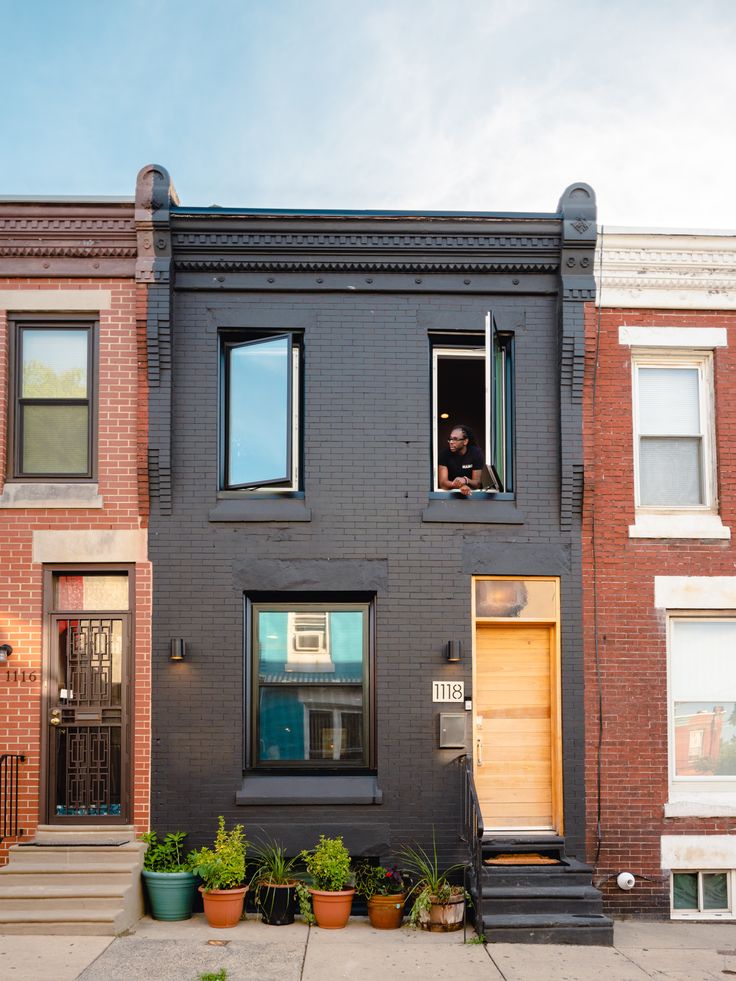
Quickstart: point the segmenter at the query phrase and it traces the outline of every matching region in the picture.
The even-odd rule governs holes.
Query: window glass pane
[[[673,909],[698,910],[698,877],[697,873],[673,873]]]
[[[671,655],[670,662],[673,697],[677,702],[710,702],[723,705],[736,700],[736,620],[700,619],[702,620],[673,618],[671,622]]]
[[[288,479],[290,475],[290,397],[291,337],[283,336],[249,343],[229,350],[228,409],[229,444],[227,448],[229,485],[240,485],[266,483]]]
[[[54,576],[53,591],[54,610],[125,610],[129,609],[128,578],[126,574],[95,575],[77,574],[70,573]]]
[[[697,505],[703,503],[701,472],[701,438],[656,438],[648,437],[640,439],[639,468],[640,504],[652,506],[670,506]]]
[[[365,612],[360,610],[329,611],[316,608],[308,611],[261,610],[258,615],[258,656],[259,680],[268,683],[281,682],[291,684],[309,680],[320,681],[325,674],[333,674],[335,683],[362,683],[363,673]]]
[[[728,910],[728,895],[727,874],[723,872],[718,873],[702,873],[703,899],[703,908],[707,910]]]
[[[699,373],[697,368],[678,368],[640,367],[638,374],[639,404],[639,431],[641,435],[700,435]]]
[[[21,397],[26,398],[87,398],[87,378],[88,330],[48,330],[27,328],[22,330],[22,366]]]
[[[334,685],[328,686],[301,685],[262,687],[260,691],[259,718],[259,760],[264,761],[343,761],[364,762],[363,735],[363,690],[357,686]]]
[[[676,776],[736,776],[736,702],[675,702],[675,748]]]
[[[84,405],[23,405],[22,410],[22,453],[21,472],[29,474],[85,474],[89,471],[88,454],[88,407]]]
[[[500,617],[556,619],[557,582],[544,580],[488,580],[478,579],[475,586],[476,592],[476,617]]]

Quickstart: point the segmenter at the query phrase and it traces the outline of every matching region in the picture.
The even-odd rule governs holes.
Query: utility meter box
[[[439,748],[466,748],[466,715],[457,713],[441,713],[439,716]]]

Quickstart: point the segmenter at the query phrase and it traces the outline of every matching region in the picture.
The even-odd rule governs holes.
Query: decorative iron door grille
[[[127,616],[52,617],[53,640],[56,654],[52,667],[51,696],[49,706],[50,820],[68,819],[113,823],[127,819],[126,792],[126,675],[128,626]]]

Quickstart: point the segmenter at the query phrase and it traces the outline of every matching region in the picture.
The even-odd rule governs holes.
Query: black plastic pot
[[[296,891],[294,885],[276,885],[268,883],[260,883],[257,888],[256,904],[264,923],[272,925],[285,925],[294,923],[296,903]]]

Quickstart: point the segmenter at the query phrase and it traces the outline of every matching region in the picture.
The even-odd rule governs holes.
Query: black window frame
[[[372,593],[335,593],[327,592],[293,593],[249,593],[244,596],[244,718],[244,773],[295,775],[355,775],[376,773],[376,698],[375,681],[376,637],[376,596]],[[257,627],[257,614],[262,609],[275,609],[287,611],[295,607],[310,608],[314,610],[359,608],[365,611],[365,645],[362,675],[364,762],[333,760],[259,760],[258,755],[259,735],[258,720],[260,683],[258,677],[257,652],[255,640]],[[319,681],[314,681],[315,688],[319,686]]]
[[[268,330],[242,329],[220,329],[219,336],[218,456],[218,492],[222,495],[240,496],[244,494],[276,494],[280,496],[300,496],[303,486],[303,380],[304,374],[303,333],[286,329]],[[286,477],[271,480],[237,483],[231,482],[229,471],[229,408],[231,384],[230,375],[230,352],[244,346],[262,341],[274,340],[288,337],[290,348],[289,383],[287,414],[287,454],[290,472]],[[295,353],[297,359],[296,372],[294,368]]]
[[[77,483],[92,482],[97,479],[98,410],[99,322],[98,317],[78,317],[30,314],[13,316],[9,323],[10,328],[7,481],[29,483]],[[22,383],[23,331],[34,330],[71,330],[87,332],[87,398],[23,398]],[[87,469],[83,472],[36,471],[30,472],[23,469],[23,406],[32,404],[43,405],[85,405],[87,409]]]

